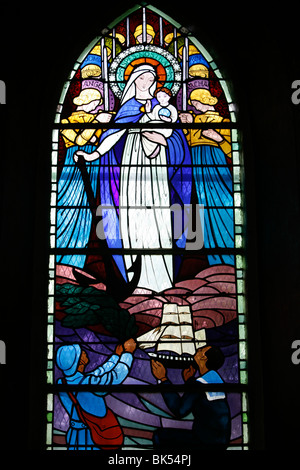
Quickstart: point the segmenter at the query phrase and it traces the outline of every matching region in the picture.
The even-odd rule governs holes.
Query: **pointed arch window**
[[[48,317],[47,422],[46,445],[48,449],[95,449],[96,442],[83,414],[87,412],[105,420],[103,427],[117,421],[99,445],[104,448],[143,449],[186,448],[194,444],[206,448],[247,449],[249,445],[248,426],[247,335],[246,325],[243,168],[236,111],[228,85],[210,54],[188,30],[151,5],[137,6],[103,30],[78,58],[61,94],[53,128],[52,151]],[[208,417],[204,423],[198,419],[200,413]]]

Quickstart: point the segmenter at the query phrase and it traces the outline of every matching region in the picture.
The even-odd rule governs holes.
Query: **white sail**
[[[206,336],[205,329],[201,329],[195,333],[193,329],[192,318],[189,305],[181,306],[174,303],[164,305],[160,326],[140,336],[137,340],[141,349],[147,349],[156,346],[157,352],[164,351],[177,353],[180,357],[183,354],[188,354],[194,356],[197,348],[206,344]]]
[[[200,349],[199,348],[207,345],[206,335],[206,331],[204,328],[195,332],[194,336],[195,340],[195,345],[196,349]]]
[[[176,313],[171,312],[173,313],[167,313],[163,314],[161,322],[162,327],[164,325],[174,324],[172,325],[178,325],[179,323],[179,319],[178,312]]]
[[[159,340],[161,335],[161,327],[156,327],[158,328],[153,329],[137,338],[138,343],[140,348],[143,349],[151,348],[155,346]]]
[[[183,340],[181,344],[182,348],[182,354],[186,353],[192,356],[194,356],[196,352],[195,344],[192,342],[188,341],[184,342]]]

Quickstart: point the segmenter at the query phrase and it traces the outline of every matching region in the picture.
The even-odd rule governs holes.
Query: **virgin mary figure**
[[[187,233],[183,224],[181,234],[174,239],[172,206],[180,204],[182,211],[190,202],[192,186],[191,161],[189,149],[182,130],[159,129],[159,132],[152,131],[148,128],[134,127],[134,123],[148,123],[149,119],[146,110],[151,102],[151,111],[158,102],[153,96],[157,86],[157,76],[155,68],[146,63],[133,69],[122,94],[119,110],[115,118],[115,124],[125,124],[132,123],[132,127],[111,128],[103,133],[98,148],[91,154],[78,151],[77,156],[82,155],[88,162],[100,158],[100,194],[103,222],[103,229],[109,248],[124,248],[124,253],[114,255],[115,262],[126,281],[131,281],[131,269],[138,253],[141,252],[141,270],[138,287],[160,292],[173,286],[174,280],[180,264],[180,256],[174,257],[172,251],[175,243],[178,248],[185,248]]]

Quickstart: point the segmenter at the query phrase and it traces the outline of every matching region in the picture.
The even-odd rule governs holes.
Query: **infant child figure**
[[[171,91],[167,88],[164,87],[157,89],[154,95],[158,101],[158,103],[151,112],[151,102],[152,101],[148,100],[145,105],[145,109],[148,121],[151,121],[151,123],[158,123],[162,121],[167,122],[176,122],[178,118],[177,110],[174,106],[169,103],[172,95]],[[172,132],[172,128],[166,129],[158,128],[156,129],[151,129],[143,131],[143,135],[148,138],[143,140],[143,144],[144,150],[148,158],[154,158],[158,154],[160,150],[160,146],[150,140],[149,142],[150,134],[154,132],[162,135],[165,139],[171,136]]]
[[[151,121],[157,121],[162,120],[166,122],[176,122],[178,115],[176,108],[170,104],[170,99],[172,95],[170,90],[164,87],[156,90],[155,94],[154,94],[159,103],[154,107],[152,111],[147,109],[147,106],[149,106],[149,101],[146,105],[146,110]]]

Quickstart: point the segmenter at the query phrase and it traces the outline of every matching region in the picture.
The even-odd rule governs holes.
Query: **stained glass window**
[[[247,312],[245,294],[245,221],[243,191],[243,167],[236,109],[227,82],[210,54],[190,31],[150,5],[138,5],[104,29],[79,57],[63,88],[54,122],[52,145],[48,314],[47,422],[46,445],[48,450],[147,449],[248,449]]]

